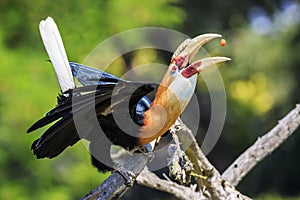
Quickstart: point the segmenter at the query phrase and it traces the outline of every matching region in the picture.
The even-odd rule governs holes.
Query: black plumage
[[[151,83],[144,83],[140,82],[126,81],[105,72],[75,63],[70,63],[73,75],[83,86],[74,88],[59,96],[57,106],[51,110],[42,118],[32,125],[27,132],[31,132],[50,123],[55,122],[40,138],[33,142],[32,149],[37,158],[52,158],[60,154],[66,148],[73,145],[81,139],[85,139],[90,141],[90,152],[92,156],[92,162],[99,170],[104,171],[111,169],[110,147],[112,144],[121,146],[127,149],[131,149],[139,145],[137,135],[143,123],[144,112],[150,108],[151,101],[147,96],[156,89],[158,85]]]

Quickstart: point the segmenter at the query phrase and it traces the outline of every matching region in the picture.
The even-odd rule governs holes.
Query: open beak
[[[186,78],[188,78],[194,75],[195,74],[199,73],[208,68],[215,65],[216,64],[221,62],[230,61],[231,59],[227,57],[210,57],[208,58],[204,58],[193,63],[185,68],[181,71],[182,76],[183,76]]]
[[[225,57],[214,57],[204,58],[193,63],[189,65],[188,65],[195,56],[201,47],[208,42],[213,39],[223,37],[219,34],[215,34],[209,33],[211,34],[203,34],[196,37],[192,39],[187,39],[182,43],[181,44],[174,53],[172,57],[172,63],[177,65],[176,66],[182,71],[180,72],[184,77],[188,78],[197,73],[199,73],[209,67],[221,62],[228,61],[232,59]]]
[[[213,39],[223,37],[219,34],[215,34],[209,33],[211,34],[203,34],[196,37],[192,39],[187,39],[182,43],[179,46],[174,53],[172,57],[172,62],[175,62],[179,68],[180,69],[181,69],[187,66],[187,64],[191,62],[191,61],[195,56],[201,47],[208,42]]]

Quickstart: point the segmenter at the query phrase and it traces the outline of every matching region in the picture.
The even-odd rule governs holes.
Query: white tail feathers
[[[39,25],[40,33],[46,50],[48,54],[53,66],[57,76],[60,86],[61,89],[63,93],[70,89],[71,89],[75,88],[75,85],[71,70],[69,64],[69,63],[63,43],[58,29],[54,21],[50,16],[46,20],[42,20]]]

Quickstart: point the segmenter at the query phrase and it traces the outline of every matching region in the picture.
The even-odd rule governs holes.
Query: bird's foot
[[[152,152],[152,146],[150,144],[146,144],[146,145],[139,146],[137,150],[141,152],[142,153],[143,153],[147,154]]]
[[[152,148],[151,144],[144,144],[146,145],[138,146],[137,146],[130,150],[130,152],[142,153],[147,154],[152,152]]]
[[[133,185],[135,181],[136,177],[136,176],[133,172],[126,170],[122,165],[115,163],[113,164],[114,172],[118,172],[121,176],[122,175],[125,180],[125,185],[128,187],[134,186]]]

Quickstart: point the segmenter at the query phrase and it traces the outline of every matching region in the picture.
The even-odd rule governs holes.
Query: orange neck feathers
[[[138,135],[140,145],[146,144],[152,141],[167,132],[169,128],[173,125],[182,112],[190,98],[189,96],[187,100],[179,98],[179,96],[174,89],[174,84],[180,88],[182,86],[186,86],[185,82],[185,78],[183,79],[179,78],[180,74],[178,74],[171,76],[168,70],[163,79],[158,89],[154,100],[151,105],[149,110],[145,112],[144,124],[141,129]],[[194,87],[187,90],[191,90],[191,94],[193,93]]]

